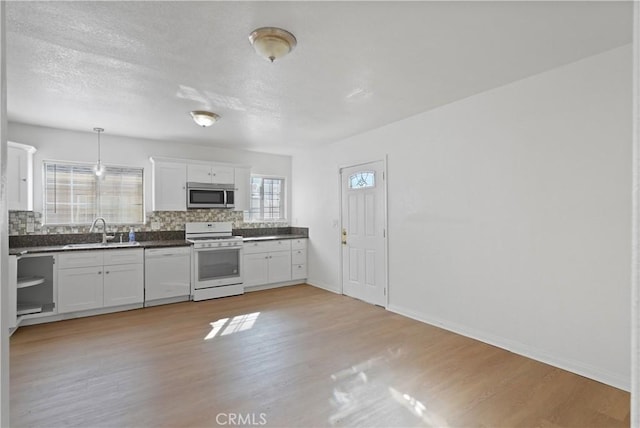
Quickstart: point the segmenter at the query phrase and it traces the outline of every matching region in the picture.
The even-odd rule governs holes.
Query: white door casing
[[[341,218],[342,258],[342,289],[344,294],[376,305],[386,307],[387,270],[386,243],[386,198],[385,165],[383,160],[369,163],[341,168]]]

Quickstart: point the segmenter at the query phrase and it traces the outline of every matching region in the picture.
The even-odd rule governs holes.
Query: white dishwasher
[[[144,307],[190,300],[191,247],[170,247],[145,249],[145,296]]]

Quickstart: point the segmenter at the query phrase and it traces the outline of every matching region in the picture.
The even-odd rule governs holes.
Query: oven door
[[[194,249],[194,288],[197,289],[213,287],[236,284],[242,284],[242,248],[234,247],[236,248],[216,248]]]

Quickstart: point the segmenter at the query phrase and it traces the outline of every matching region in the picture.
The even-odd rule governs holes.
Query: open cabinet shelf
[[[45,278],[44,277],[36,276],[31,276],[29,277],[18,277],[17,282],[17,288],[24,288],[39,285],[44,283],[45,282]]]

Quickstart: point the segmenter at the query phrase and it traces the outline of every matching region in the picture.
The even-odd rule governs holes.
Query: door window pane
[[[375,171],[363,171],[362,172],[358,172],[354,174],[349,177],[349,189],[355,189],[370,188],[375,186]]]

